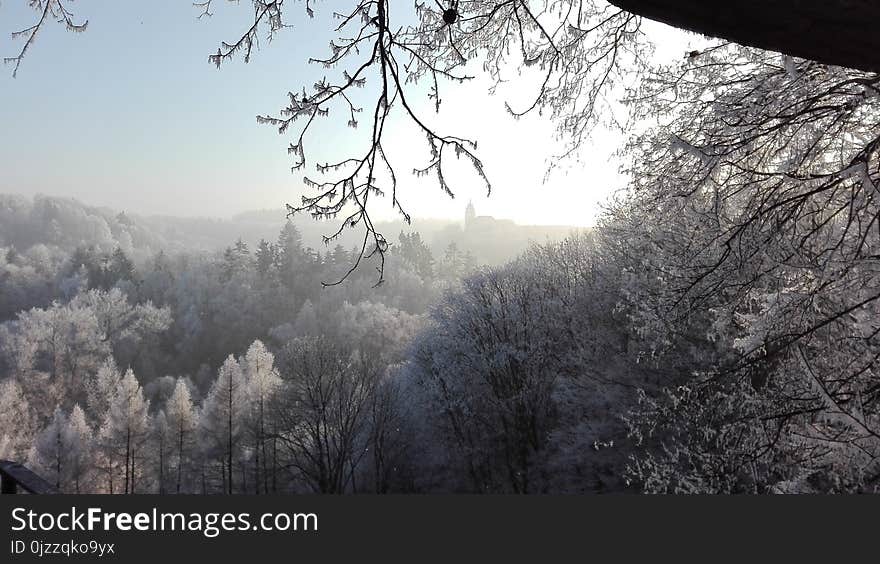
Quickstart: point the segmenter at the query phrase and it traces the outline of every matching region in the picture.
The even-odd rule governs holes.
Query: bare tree
[[[280,370],[283,382],[275,402],[275,416],[278,423],[277,438],[287,454],[288,468],[295,479],[302,480],[314,491],[322,493],[344,493],[354,490],[356,472],[366,453],[365,442],[374,379],[373,375],[354,362],[350,352],[325,338],[306,338],[293,341],[285,350],[280,363]]]

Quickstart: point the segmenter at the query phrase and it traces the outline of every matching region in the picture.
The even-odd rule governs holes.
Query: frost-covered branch
[[[16,77],[21,63],[37,36],[48,20],[54,20],[58,23],[63,24],[66,30],[77,33],[85,31],[88,25],[88,19],[79,24],[72,12],[64,5],[74,0],[28,0],[28,5],[40,14],[37,21],[30,26],[12,33],[12,38],[24,40],[18,55],[10,57],[3,57],[4,64],[13,64],[13,77]]]

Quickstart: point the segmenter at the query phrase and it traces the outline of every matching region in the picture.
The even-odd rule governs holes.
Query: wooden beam
[[[5,494],[15,494],[20,489],[28,493],[35,494],[54,494],[59,493],[56,488],[47,482],[42,478],[27,468],[18,463],[4,460],[0,460],[0,493]]]
[[[875,72],[880,72],[880,0],[727,0],[608,0],[613,4],[629,12],[679,28],[729,40],[745,45],[783,53],[828,64]]]

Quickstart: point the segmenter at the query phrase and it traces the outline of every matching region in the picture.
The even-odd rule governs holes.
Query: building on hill
[[[541,244],[561,240],[581,229],[570,226],[553,226],[519,225],[512,220],[477,214],[473,203],[469,202],[465,208],[463,229],[456,223],[436,232],[430,239],[432,250],[436,253],[453,243],[461,250],[470,252],[480,264],[498,265],[513,259],[525,250],[533,243]]]
[[[474,231],[494,231],[500,229],[509,229],[518,227],[514,221],[507,219],[497,219],[492,216],[477,216],[472,202],[469,202],[465,211],[465,232]]]

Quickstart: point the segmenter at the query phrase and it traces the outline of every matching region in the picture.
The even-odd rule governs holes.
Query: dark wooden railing
[[[23,492],[31,494],[54,494],[59,493],[57,489],[42,478],[21,464],[12,461],[0,460],[0,494],[15,494]]]

